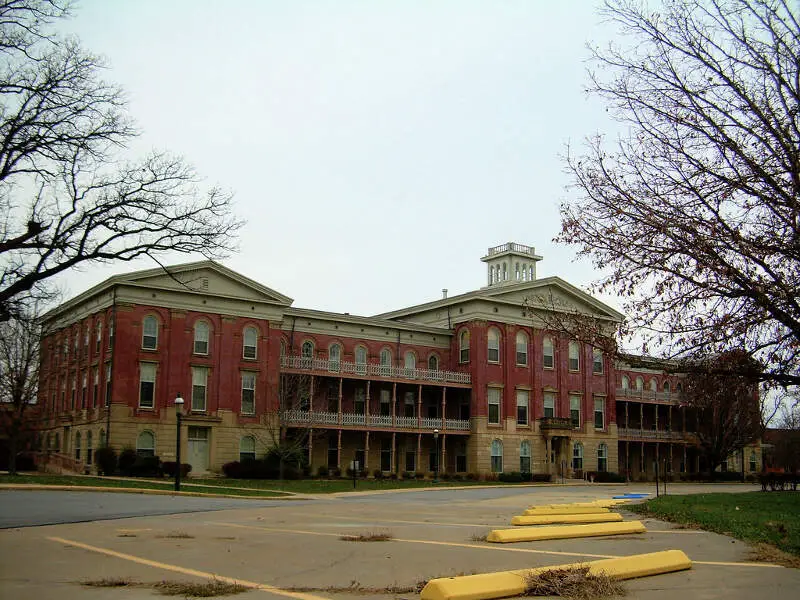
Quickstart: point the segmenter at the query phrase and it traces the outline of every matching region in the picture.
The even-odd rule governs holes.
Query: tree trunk
[[[17,453],[18,437],[18,431],[13,427],[9,435],[9,456],[8,467],[9,475],[17,475],[16,458]]]

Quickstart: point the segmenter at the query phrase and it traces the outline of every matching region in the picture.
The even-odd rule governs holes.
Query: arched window
[[[671,386],[669,381],[665,381],[663,385],[663,391],[668,394],[669,394],[671,390]]]
[[[151,431],[145,430],[138,435],[136,445],[136,451],[138,456],[155,456],[155,436]]]
[[[194,328],[194,354],[207,355],[209,348],[209,325],[204,321],[196,321]]]
[[[356,373],[363,375],[366,374],[367,368],[367,358],[368,356],[366,347],[362,346],[357,346],[355,350]]]
[[[387,348],[383,348],[380,353],[380,369],[381,375],[385,376],[389,375],[391,371],[392,359],[391,350]]]
[[[239,460],[242,462],[246,460],[253,460],[256,458],[255,443],[255,438],[252,436],[243,436],[240,440]]]
[[[93,461],[93,436],[91,431],[87,432],[86,443],[87,448],[86,457],[86,464],[91,465]]]
[[[80,462],[81,456],[81,433],[76,431],[75,438],[75,446],[74,450],[75,452],[75,460]]]
[[[244,329],[243,336],[243,357],[246,359],[257,359],[257,346],[258,332],[255,327],[249,326]]]
[[[500,439],[494,439],[491,444],[491,471],[494,473],[503,473],[503,445]]]
[[[549,336],[545,336],[543,339],[543,368],[550,369],[554,368],[554,352],[553,339]]]
[[[407,351],[404,356],[404,367],[407,369],[416,369],[416,354],[412,351]]]
[[[439,363],[438,356],[433,354],[429,356],[428,361],[428,369],[431,370],[435,371],[439,369]]]
[[[507,281],[508,279],[508,275],[507,264],[504,262],[502,265],[502,281]]]
[[[314,353],[314,343],[310,340],[305,340],[301,346],[301,359],[300,364],[301,368],[311,369],[312,365]]]
[[[597,470],[600,472],[606,472],[608,469],[607,458],[608,460],[608,449],[606,443],[600,443],[597,449]]]
[[[489,362],[497,363],[500,362],[500,333],[495,327],[490,327],[488,331],[488,353],[487,357]]]
[[[494,266],[490,266],[489,273],[489,279],[488,284],[490,285],[494,283],[494,275],[495,269],[494,271]]]
[[[516,263],[515,264],[515,281],[519,281],[520,279],[520,266],[518,262]]]
[[[580,344],[574,340],[569,342],[568,349],[568,367],[570,371],[580,371]]]
[[[341,345],[337,343],[333,343],[329,348],[329,370],[331,371],[338,372],[340,369],[341,355]]]
[[[145,349],[153,350],[157,349],[158,339],[158,321],[154,315],[148,315],[143,319],[142,336],[142,348]]]
[[[521,442],[520,449],[520,473],[531,473],[531,446],[529,440],[525,440]]]
[[[623,374],[621,382],[621,386],[623,390],[627,390],[630,389],[630,380],[628,376]]]
[[[638,376],[635,381],[636,385],[636,390],[638,391],[642,391],[643,389],[643,378],[640,376]]]
[[[460,332],[459,337],[459,363],[465,363],[469,362],[470,358],[470,335],[469,330],[465,329]]]
[[[286,354],[287,347],[286,345],[286,341],[283,339],[281,339],[280,344],[280,356],[285,358]]]
[[[683,390],[682,385],[680,382],[676,384],[676,393],[681,394]]]
[[[106,445],[106,437],[105,430],[101,428],[99,435],[99,447],[103,447],[103,449]]]
[[[583,468],[583,445],[579,442],[575,442],[573,445],[573,455],[572,468],[575,470],[579,470]]]
[[[516,365],[525,366],[528,364],[528,337],[526,333],[522,331],[518,331],[516,335]]]
[[[651,378],[649,382],[649,387],[651,392],[656,392],[658,388],[658,384],[656,379],[655,378]]]

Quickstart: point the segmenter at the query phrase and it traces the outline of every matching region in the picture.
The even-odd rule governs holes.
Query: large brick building
[[[656,457],[674,471],[695,471],[701,467],[686,424],[693,422],[679,404],[681,380],[657,368],[635,368],[609,360],[602,351],[547,330],[548,316],[558,311],[578,312],[611,329],[623,315],[557,277],[537,279],[534,248],[511,243],[491,248],[483,259],[487,266],[487,285],[474,291],[371,317],[294,308],[292,299],[209,260],[113,277],[46,314],[40,389],[40,442],[53,460],[74,468],[92,464],[93,450],[107,443],[174,460],[176,436],[175,397],[185,397],[182,456],[192,464],[193,473],[218,472],[225,462],[262,454],[283,435],[301,440],[312,468],[345,469],[354,459],[368,472],[431,472],[437,464],[445,472],[478,473],[520,471],[572,475],[593,471],[627,472],[634,478],[652,475]]]

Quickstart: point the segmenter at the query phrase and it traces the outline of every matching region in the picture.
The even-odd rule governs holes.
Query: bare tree
[[[745,351],[729,351],[716,356],[696,361],[695,369],[687,376],[685,388],[685,404],[696,413],[697,421],[692,428],[697,437],[699,449],[708,460],[711,472],[736,451],[741,451],[745,446],[758,440],[763,435],[764,425],[758,391],[758,378],[752,375],[761,368]]]
[[[39,374],[41,329],[34,315],[29,314],[0,323],[0,426],[8,440],[9,462],[8,468],[11,475],[16,474],[16,457],[31,420],[26,415],[36,405]]]
[[[103,60],[84,50],[76,39],[62,39],[49,30],[53,22],[68,15],[71,3],[67,0],[0,0],[0,147],[0,322],[24,310],[25,300],[47,294],[50,277],[86,262],[129,261],[145,255],[155,259],[164,252],[198,253],[214,258],[234,249],[234,237],[242,223],[232,216],[231,194],[216,187],[203,188],[198,174],[181,158],[159,150],[137,159],[126,159],[125,148],[139,134],[127,113],[127,104],[121,88],[102,80]]]
[[[601,134],[590,138],[581,154],[567,150],[566,163],[578,195],[562,204],[562,231],[556,240],[574,244],[607,274],[595,285],[598,291],[614,291],[623,298],[631,329],[647,336],[648,343],[671,357],[695,353],[715,354],[732,348],[746,348],[766,366],[760,378],[784,385],[800,384],[800,305],[796,296],[800,281],[800,13],[796,2],[785,0],[676,0],[653,7],[638,0],[607,0],[603,14],[621,28],[621,42],[594,49],[589,91],[606,101],[609,113],[622,125],[622,135],[613,143]]]

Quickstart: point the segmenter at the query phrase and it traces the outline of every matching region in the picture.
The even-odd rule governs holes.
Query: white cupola
[[[488,287],[531,281],[535,281],[536,277],[536,262],[542,260],[542,256],[536,255],[534,247],[516,243],[509,242],[498,246],[489,248],[486,256],[482,257],[481,261],[487,263]]]

